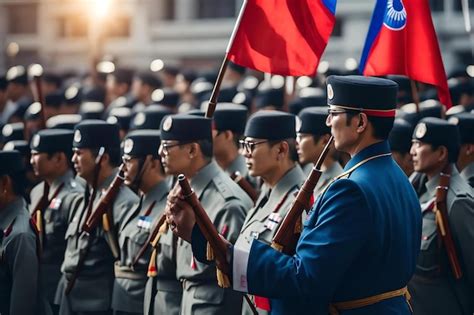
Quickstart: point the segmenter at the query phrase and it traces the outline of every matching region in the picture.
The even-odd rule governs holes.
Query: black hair
[[[8,175],[3,175],[5,176],[9,176],[11,180],[12,184],[12,189],[15,195],[25,198],[25,200],[29,201],[29,197],[26,191],[26,190],[28,183],[25,170],[21,170],[23,171],[18,171]]]
[[[448,162],[451,163],[456,163],[458,159],[460,148],[459,146],[455,148],[454,146],[450,147],[445,145],[438,145],[430,144],[433,151],[434,151],[441,147],[442,146],[446,148],[448,153]]]
[[[200,147],[204,157],[209,160],[212,159],[213,155],[213,145],[212,140],[204,139],[197,141],[197,142]]]
[[[381,117],[367,116],[368,121],[372,124],[373,128],[373,136],[377,139],[384,140],[388,139],[389,134],[393,127],[394,122],[395,118],[391,117]],[[353,111],[348,109],[347,113],[347,117],[346,126],[349,126],[353,118],[357,116],[361,113],[356,110]]]
[[[119,68],[114,71],[114,72],[110,74],[115,78],[115,82],[119,84],[125,84],[129,86],[131,86],[134,74],[134,72],[132,69],[124,68]]]
[[[47,152],[47,155],[48,159],[51,159],[54,154],[59,154],[63,153],[65,156],[67,164],[67,165],[70,169],[72,166],[72,161],[73,151],[71,150],[69,151],[61,151],[51,152]]]
[[[286,138],[288,139],[278,140],[273,140],[269,141],[269,145],[272,146],[284,141],[288,143],[288,155],[290,159],[294,162],[297,162],[299,159],[296,147],[296,139],[292,138]]]
[[[105,152],[109,155],[109,162],[110,166],[114,167],[118,167],[122,162],[121,148],[107,148]],[[96,157],[98,156],[99,149],[98,148],[96,149],[91,149],[92,153],[93,156]]]

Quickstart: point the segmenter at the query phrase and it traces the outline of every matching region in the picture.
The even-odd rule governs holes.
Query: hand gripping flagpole
[[[244,0],[242,5],[238,16],[226,50],[224,59],[223,60],[210,98],[207,109],[205,118],[212,118],[216,107],[221,85],[229,62],[228,58],[228,54],[232,46],[241,22],[243,14],[245,10],[248,0]]]

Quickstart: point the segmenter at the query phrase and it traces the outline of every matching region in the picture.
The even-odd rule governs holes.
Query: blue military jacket
[[[415,193],[407,178],[391,157],[388,142],[384,141],[371,145],[354,156],[345,167],[346,172],[367,158],[382,155],[359,166],[345,177],[334,181],[318,199],[304,224],[304,228],[294,256],[288,256],[275,250],[268,245],[255,240],[250,244],[250,248],[233,248],[233,281],[234,289],[262,296],[271,297],[272,314],[327,314],[330,303],[364,298],[405,287],[413,274],[419,250],[421,233],[420,207]],[[367,307],[344,312],[340,314],[410,314],[404,297],[396,297]]]

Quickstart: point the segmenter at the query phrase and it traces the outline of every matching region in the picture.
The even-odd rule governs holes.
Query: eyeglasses
[[[264,140],[258,141],[256,142],[243,140],[239,140],[240,148],[251,154],[254,150],[256,146],[260,144],[269,142],[269,140]]]
[[[181,143],[177,142],[179,143],[168,144],[170,143],[161,143],[159,149],[159,151],[163,152],[165,155],[169,155],[169,152],[171,148],[179,146],[184,144],[186,143]]]
[[[349,112],[347,110],[339,109],[328,109],[328,115],[331,117],[337,116],[337,115]]]

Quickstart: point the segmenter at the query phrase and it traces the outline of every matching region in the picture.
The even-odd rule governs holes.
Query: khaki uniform
[[[414,314],[428,314],[432,315],[441,314],[472,314],[474,310],[473,306],[474,288],[474,252],[472,246],[474,242],[474,195],[472,189],[467,184],[453,165],[449,188],[447,196],[447,207],[451,230],[464,276],[459,280],[454,280],[444,247],[439,248],[439,238],[434,213],[430,210],[435,197],[436,188],[439,184],[439,175],[426,182],[426,192],[419,197],[423,214],[423,220],[421,248],[414,277],[409,284],[409,289],[412,299]]]
[[[53,305],[55,293],[61,276],[61,265],[64,259],[64,254],[66,247],[65,235],[70,219],[72,206],[75,200],[81,197],[84,188],[76,183],[73,172],[69,169],[64,175],[57,178],[52,184],[49,190],[49,205],[43,212],[44,229],[45,233],[44,245],[41,258],[41,271],[43,290],[49,302]],[[32,214],[36,209],[33,208],[43,196],[44,182],[42,182],[33,188],[30,194],[31,203],[29,209]]]
[[[17,198],[3,209],[0,210],[0,314],[10,315],[20,315],[50,314],[51,310],[40,288],[39,264],[37,254],[37,237],[31,225],[26,203],[23,198]]]
[[[249,211],[236,243],[236,247],[249,247],[251,243],[252,239],[257,239],[266,243],[271,244],[273,238],[282,220],[290,208],[293,201],[298,190],[301,186],[305,179],[305,175],[300,166],[296,165],[284,175],[271,191],[265,185],[256,203],[256,206]],[[246,302],[244,302],[242,314],[252,314]],[[260,314],[267,314],[264,310],[258,309]]]
[[[229,289],[220,288],[217,284],[215,266],[201,263],[193,257],[191,245],[179,238],[177,246],[177,276],[183,283],[183,294],[181,308],[181,314],[241,314],[242,294]],[[207,213],[219,232],[228,240],[233,243],[236,241],[247,211],[252,205],[251,199],[230,178],[227,174],[220,169],[217,163],[213,161],[199,171],[191,180],[191,186],[196,194]]]
[[[114,259],[108,243],[108,237],[100,224],[90,235],[81,232],[82,226],[86,220],[87,206],[85,198],[81,198],[77,205],[76,210],[66,232],[67,245],[63,264],[61,269],[63,274],[56,295],[55,302],[60,305],[60,314],[74,314],[78,312],[91,312],[106,311],[111,308],[112,291],[114,279]],[[117,232],[123,228],[125,219],[138,203],[138,198],[127,186],[121,186],[119,191],[112,205],[113,223]],[[88,243],[90,248],[84,264],[75,283],[74,287],[67,297],[64,292],[68,281],[72,277],[77,266],[81,251],[85,249]],[[108,177],[100,187],[93,203],[94,207],[98,204],[102,194],[113,180],[116,174],[116,172]]]
[[[149,193],[143,196],[141,201],[134,211],[129,213],[125,219],[124,226],[119,233],[119,243],[121,250],[120,260],[115,263],[115,278],[112,304],[112,308],[117,311],[142,314],[144,306],[144,299],[145,287],[147,280],[147,269],[151,251],[147,251],[137,263],[132,271],[131,265],[138,252],[148,239],[153,227],[152,224],[158,216],[162,214],[166,203],[166,199],[169,189],[166,182],[162,181],[152,188]]]

